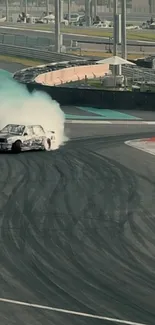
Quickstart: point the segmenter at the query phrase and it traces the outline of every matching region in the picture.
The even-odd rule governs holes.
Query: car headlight
[[[12,143],[12,139],[8,139],[10,138],[6,139],[6,142],[10,144]]]

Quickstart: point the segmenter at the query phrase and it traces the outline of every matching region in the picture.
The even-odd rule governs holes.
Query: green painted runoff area
[[[98,109],[93,107],[80,107],[78,106],[77,108],[84,111],[98,115],[98,119],[100,115],[100,118],[104,119],[108,119],[115,120],[113,119],[120,120],[141,120],[141,118],[130,115],[123,113],[120,112],[115,110],[102,109]],[[92,119],[92,116],[89,116],[89,119]],[[83,117],[80,118],[83,119]]]
[[[101,116],[89,116],[91,115],[87,116],[75,115],[69,114],[65,114],[65,118],[69,120],[70,119],[75,120],[73,119],[78,120],[76,119],[81,120],[101,120],[105,119]]]

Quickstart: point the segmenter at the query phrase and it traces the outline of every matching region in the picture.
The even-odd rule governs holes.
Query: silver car
[[[54,145],[55,141],[55,132],[51,131],[47,133],[41,125],[24,125],[12,124],[8,124],[1,130],[0,131],[0,151],[11,151],[14,153],[20,153],[21,151],[34,150],[52,150],[52,145]]]

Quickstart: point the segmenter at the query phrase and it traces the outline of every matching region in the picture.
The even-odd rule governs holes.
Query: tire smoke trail
[[[2,129],[5,125],[10,124],[36,125],[42,125],[46,132],[50,131],[54,131],[56,135],[56,140],[55,149],[59,148],[62,145],[67,141],[64,131],[65,115],[57,102],[51,99],[49,95],[43,92],[39,91],[34,91],[31,95],[27,89],[25,85],[20,84],[12,78],[13,77],[1,69],[0,74],[0,129]]]

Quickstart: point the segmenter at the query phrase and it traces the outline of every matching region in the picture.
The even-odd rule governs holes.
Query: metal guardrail
[[[32,25],[32,29],[26,26],[27,30],[25,34],[23,25],[19,24],[16,24],[11,26],[18,29],[13,30],[10,25],[0,33],[0,43],[8,44],[13,45],[33,47],[44,47],[51,46],[55,44],[55,40],[54,29],[51,28],[51,34],[45,34],[47,30],[40,30],[40,35],[36,35],[38,27],[36,23],[36,31],[34,28],[34,24]],[[113,46],[113,37],[105,37],[107,38],[97,37],[98,38],[93,37],[90,39],[79,34],[70,37],[67,33],[63,38],[63,45],[67,46],[71,46],[71,42],[78,42],[78,44],[94,44],[99,45],[103,47],[108,46],[109,48]],[[151,51],[152,53],[155,45],[155,41],[153,44],[152,42],[148,43],[129,40],[127,45],[128,49],[128,52],[132,52],[135,50],[130,47],[136,48],[136,53],[141,52],[149,53]],[[121,45],[118,45],[118,48],[121,52]],[[3,27],[5,28],[5,24]]]
[[[13,56],[29,58],[33,59],[42,60],[46,62],[56,62],[66,60],[70,60],[77,59],[77,56],[66,54],[61,53],[61,54],[53,52],[51,52],[47,50],[36,49],[34,48],[23,47],[12,45],[0,44],[0,54],[3,55],[9,55]]]
[[[126,66],[122,67],[122,73],[127,77],[132,79],[132,81],[136,81],[153,82],[151,81],[155,82],[155,70],[151,69],[143,68],[138,68],[137,66],[129,67],[124,67]]]
[[[41,49],[45,51],[46,50],[54,51],[55,37],[54,33],[52,34],[45,34],[39,33],[39,35],[36,35],[34,30],[29,30],[29,35],[25,35],[24,28],[20,30],[11,30],[11,26],[9,29],[5,29],[5,32],[0,32],[0,44],[12,45],[31,48]],[[112,49],[112,42],[105,39],[99,41],[97,40],[91,40],[85,39],[79,35],[74,36],[72,39],[67,37],[70,35],[63,37],[63,43],[64,47],[63,51],[73,55],[72,52],[76,52],[76,55],[81,55],[82,51],[82,46],[86,54],[87,51],[87,44],[85,49],[83,45],[89,43],[96,44],[100,44],[99,50],[94,48],[94,50],[98,52],[100,57],[100,52],[110,52]],[[147,44],[143,47],[142,43],[133,46],[134,48],[131,47],[131,43],[128,47],[128,53],[133,53],[136,47],[136,53],[144,56],[155,52],[153,51],[154,47],[154,44],[151,45]],[[118,49],[118,53],[121,53],[121,47],[119,44]],[[76,47],[72,44],[77,43]]]
[[[50,37],[38,36],[37,37],[33,36],[29,36],[21,34],[11,34],[7,32],[8,33],[0,33],[0,44],[13,46],[14,45],[20,47],[28,48],[41,49],[39,50],[54,52],[55,47],[54,44],[54,38]],[[76,52],[76,55],[73,56],[79,55],[77,56],[81,55],[81,47],[79,47],[71,46],[71,41],[65,41],[64,53],[68,52],[68,55],[72,55],[73,57],[72,51]]]
[[[21,31],[21,34],[15,34],[12,29],[12,33],[0,33],[0,44],[13,45],[25,47],[36,48],[46,48],[50,46],[54,46],[54,38],[50,37],[40,36],[31,36],[23,35]]]

